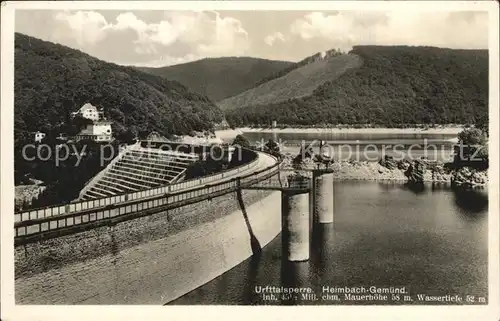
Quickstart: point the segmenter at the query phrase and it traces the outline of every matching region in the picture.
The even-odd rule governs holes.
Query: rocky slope
[[[389,156],[377,162],[359,161],[348,161],[334,162],[330,166],[334,171],[334,176],[336,180],[384,180],[403,181],[417,184],[425,182],[442,183],[448,183],[455,186],[472,187],[478,187],[485,186],[488,182],[487,171],[479,171],[466,167],[458,169],[450,169],[440,162],[431,162],[420,159],[412,162],[404,160],[402,161],[394,161]],[[283,169],[294,170],[292,157],[285,157],[282,167]],[[305,159],[302,164],[303,168],[308,169],[313,169],[318,166],[312,159]]]

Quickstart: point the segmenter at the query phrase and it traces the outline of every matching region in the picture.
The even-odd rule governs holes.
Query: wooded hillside
[[[245,108],[226,111],[227,119],[232,126],[269,125],[273,119],[282,125],[363,124],[398,126],[402,124],[445,124],[452,123],[471,124],[488,122],[488,50],[458,50],[429,47],[387,46],[355,46],[349,55],[355,55],[361,58],[363,64],[358,67],[349,69],[337,78],[327,81],[319,86],[309,95],[299,98],[273,102],[254,104]],[[268,95],[272,95],[275,88],[269,87]],[[283,81],[283,86],[290,86]]]
[[[15,37],[15,103],[14,107],[15,121],[15,138],[20,139],[29,132],[40,130],[47,133],[62,131],[69,120],[70,113],[77,110],[87,101],[100,108],[104,108],[105,115],[114,122],[114,133],[118,135],[126,130],[137,133],[155,131],[164,135],[179,134],[186,134],[193,130],[207,130],[223,120],[223,113],[205,96],[193,92],[177,82],[143,72],[131,67],[126,67],[102,61],[77,50],[17,33]]]

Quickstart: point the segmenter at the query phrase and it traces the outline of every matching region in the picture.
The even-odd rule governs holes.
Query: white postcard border
[[[265,319],[286,320],[301,318],[319,320],[330,320],[334,319],[355,320],[366,318],[373,320],[419,320],[430,318],[437,320],[498,320],[500,316],[499,311],[499,189],[498,185],[499,173],[499,71],[498,28],[499,24],[498,5],[495,1],[285,1],[263,1],[89,1],[72,2],[67,1],[27,1],[23,2],[2,2],[1,7],[1,148],[0,168],[1,172],[1,298],[2,320],[82,320],[107,319],[120,320],[124,319],[167,320],[221,320],[225,319],[252,320],[259,318]],[[13,107],[14,103],[13,90],[14,68],[14,17],[16,9],[109,9],[146,10],[151,10],[284,10],[299,10],[308,11],[323,10],[407,10],[440,11],[480,10],[489,12],[489,84],[490,88],[489,105],[490,129],[489,217],[489,304],[485,306],[318,306],[294,307],[201,306],[16,306],[14,300],[13,210],[14,206],[13,152]]]

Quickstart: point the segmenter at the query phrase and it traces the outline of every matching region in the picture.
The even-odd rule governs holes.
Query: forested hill
[[[174,134],[186,134],[193,130],[207,130],[223,120],[223,113],[205,96],[192,92],[177,82],[139,71],[135,68],[121,66],[99,60],[77,50],[17,33],[15,37],[15,98],[14,107],[16,140],[30,132],[40,130],[48,133],[60,131],[68,122],[70,113],[77,110],[87,101],[100,108],[104,108],[105,115],[114,122],[114,133],[118,134],[127,130],[134,132],[144,132],[157,131],[165,135]]]
[[[156,68],[138,67],[138,69],[179,82],[196,92],[205,95],[215,102],[240,93],[250,88],[254,87],[256,83],[262,79],[292,65],[292,62],[270,60],[257,58],[245,57],[223,57],[221,58],[209,58],[187,63],[165,67]]]
[[[258,94],[272,97],[275,92],[276,100],[269,99],[264,103],[248,105],[244,108],[227,111],[226,116],[231,126],[268,125],[273,119],[282,125],[362,124],[393,126],[409,124],[487,123],[488,113],[488,50],[458,50],[429,47],[387,46],[355,46],[348,56],[358,56],[363,63],[356,67],[347,69],[343,74],[318,86],[309,95],[283,100],[279,93],[286,90],[286,86],[292,86],[293,83],[282,81],[280,87],[268,86],[269,91]],[[241,97],[251,90],[225,101],[237,98],[245,102],[253,101],[248,97]],[[269,82],[275,82],[293,73],[288,73],[282,77]],[[235,104],[234,108],[243,107]],[[256,88],[268,85],[266,83]],[[324,72],[318,68],[319,73]]]

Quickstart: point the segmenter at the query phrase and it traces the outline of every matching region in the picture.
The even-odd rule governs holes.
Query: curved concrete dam
[[[226,272],[249,257],[276,237],[281,232],[281,195],[279,191],[243,190],[196,203],[108,226],[104,226],[82,232],[19,246],[15,250],[15,292],[17,304],[165,304],[193,290]]]

